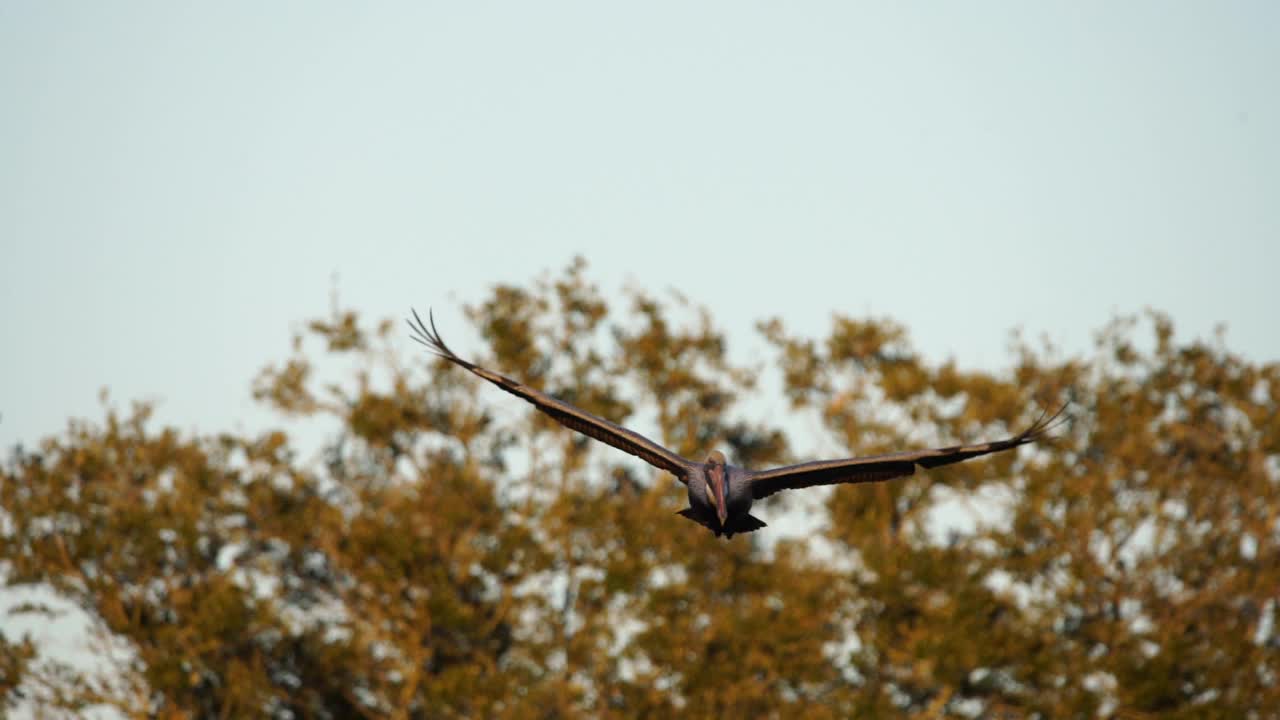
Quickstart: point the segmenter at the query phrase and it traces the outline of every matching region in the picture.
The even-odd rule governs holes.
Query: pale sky
[[[1116,312],[1166,309],[1184,334],[1203,335],[1226,322],[1229,346],[1259,361],[1280,358],[1275,279],[1280,263],[1280,2],[909,3],[611,2],[330,3],[312,2],[66,2],[2,0],[0,12],[0,447],[35,442],[74,416],[100,419],[97,390],[108,385],[115,400],[159,399],[159,420],[207,433],[257,425],[248,386],[258,367],[287,355],[290,331],[327,308],[334,273],[343,301],[371,318],[403,316],[410,305],[433,307],[450,336],[469,337],[459,309],[498,282],[524,283],[582,253],[602,287],[678,288],[711,310],[739,347],[754,346],[753,322],[776,313],[798,332],[823,334],[834,312],[888,316],[906,325],[930,357],[1001,367],[1010,329],[1047,335],[1074,353]]]

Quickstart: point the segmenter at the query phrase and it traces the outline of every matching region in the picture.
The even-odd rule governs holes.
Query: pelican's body
[[[708,528],[718,537],[754,531],[767,525],[749,513],[754,501],[782,490],[833,484],[877,482],[913,474],[916,467],[933,468],[1012,448],[1043,438],[1062,410],[1050,417],[1045,414],[1020,434],[998,441],[873,456],[820,461],[756,471],[728,464],[722,452],[712,451],[705,462],[693,462],[635,432],[537,390],[504,375],[480,367],[456,355],[445,345],[432,321],[430,328],[415,314],[416,324],[410,320],[416,339],[439,356],[510,393],[524,399],[566,427],[638,457],[657,468],[670,473],[687,486],[689,506],[679,514]]]
[[[754,500],[750,486],[750,473],[744,468],[728,464],[720,451],[712,451],[706,463],[700,463],[690,475],[687,485],[687,493],[690,507],[678,513],[705,526],[718,536],[752,531],[765,526],[764,522],[749,514]]]

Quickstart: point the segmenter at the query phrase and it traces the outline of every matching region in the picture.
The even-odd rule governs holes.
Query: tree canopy
[[[777,317],[759,323],[771,354],[741,362],[710,312],[671,295],[634,290],[607,300],[578,260],[556,275],[496,288],[466,311],[484,343],[464,355],[645,434],[692,458],[718,447],[749,468],[809,458],[813,453],[860,455],[939,443],[996,439],[1020,429],[1044,406],[1070,399],[1073,421],[1051,442],[894,481],[815,492],[824,517],[810,537],[779,537],[775,527],[725,542],[673,514],[685,506],[684,487],[640,462],[566,430],[518,401],[407,345],[399,322],[370,323],[341,308],[309,324],[286,359],[268,366],[253,383],[253,396],[281,413],[280,428],[256,435],[184,433],[154,424],[144,403],[11,452],[0,469],[0,558],[8,587],[42,584],[100,620],[105,634],[128,645],[129,655],[100,678],[48,661],[23,638],[0,639],[0,694],[6,707],[35,702],[54,716],[105,703],[127,716],[331,718],[821,717],[1271,717],[1280,703],[1280,633],[1276,626],[1280,554],[1280,362],[1260,364],[1229,351],[1223,339],[1180,339],[1170,318],[1155,312],[1110,322],[1083,356],[1015,338],[1006,370],[969,369],[916,352],[905,329],[892,321],[835,314],[826,338],[798,337]],[[936,532],[937,514],[958,500],[997,506],[972,529]],[[298,446],[295,428],[320,421],[328,434],[318,456]],[[752,511],[771,522],[799,508],[785,493]]]

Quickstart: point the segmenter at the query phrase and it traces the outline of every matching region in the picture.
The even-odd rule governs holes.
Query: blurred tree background
[[[775,355],[738,366],[711,314],[677,297],[634,291],[608,303],[580,262],[521,287],[500,285],[467,312],[486,344],[461,354],[643,432],[693,458],[719,446],[741,465],[762,466],[829,454],[868,454],[906,447],[1004,437],[1033,420],[1039,408],[1070,399],[1073,420],[1053,442],[888,483],[815,492],[827,515],[809,539],[776,532],[803,499],[783,495],[756,508],[771,528],[726,542],[674,514],[686,505],[683,486],[640,462],[568,432],[521,402],[422,352],[408,357],[399,321],[372,325],[341,308],[310,324],[291,356],[265,369],[252,386],[255,397],[284,414],[283,428],[255,436],[187,434],[154,426],[144,403],[9,453],[0,470],[0,556],[8,588],[40,584],[101,620],[101,642],[125,647],[101,674],[42,659],[32,643],[10,637],[0,648],[0,709],[34,705],[53,718],[105,705],[128,717],[433,718],[758,717],[1277,718],[1280,675],[1280,363],[1258,364],[1232,353],[1221,340],[1180,340],[1170,319],[1157,313],[1112,321],[1085,357],[1016,339],[1007,371],[972,370],[916,354],[905,329],[887,321],[836,315],[827,338],[795,337],[780,318],[759,325]],[[932,533],[932,513],[956,496],[999,507],[971,532]],[[318,461],[299,450],[288,429],[321,420],[330,433]],[[787,417],[753,417],[753,398],[780,390]],[[336,383],[322,377],[337,357],[352,372]],[[14,612],[51,613],[40,602]]]

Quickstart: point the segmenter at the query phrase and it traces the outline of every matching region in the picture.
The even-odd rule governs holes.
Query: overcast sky
[[[1230,346],[1258,360],[1280,359],[1280,290],[1280,2],[981,3],[543,2],[502,3],[72,2],[4,0],[0,17],[0,446],[37,441],[75,416],[99,418],[97,390],[107,385],[117,400],[158,399],[161,420],[206,433],[254,425],[248,387],[257,368],[287,354],[290,331],[326,309],[334,273],[343,301],[372,317],[402,316],[410,305],[435,307],[441,326],[466,339],[459,308],[497,282],[523,282],[582,253],[604,289],[677,287],[713,312],[738,343],[749,344],[754,320],[776,313],[799,332],[823,333],[834,311],[889,316],[907,325],[925,353],[999,367],[1014,326],[1080,352],[1115,311],[1167,310],[1186,334],[1204,335],[1224,321]]]

